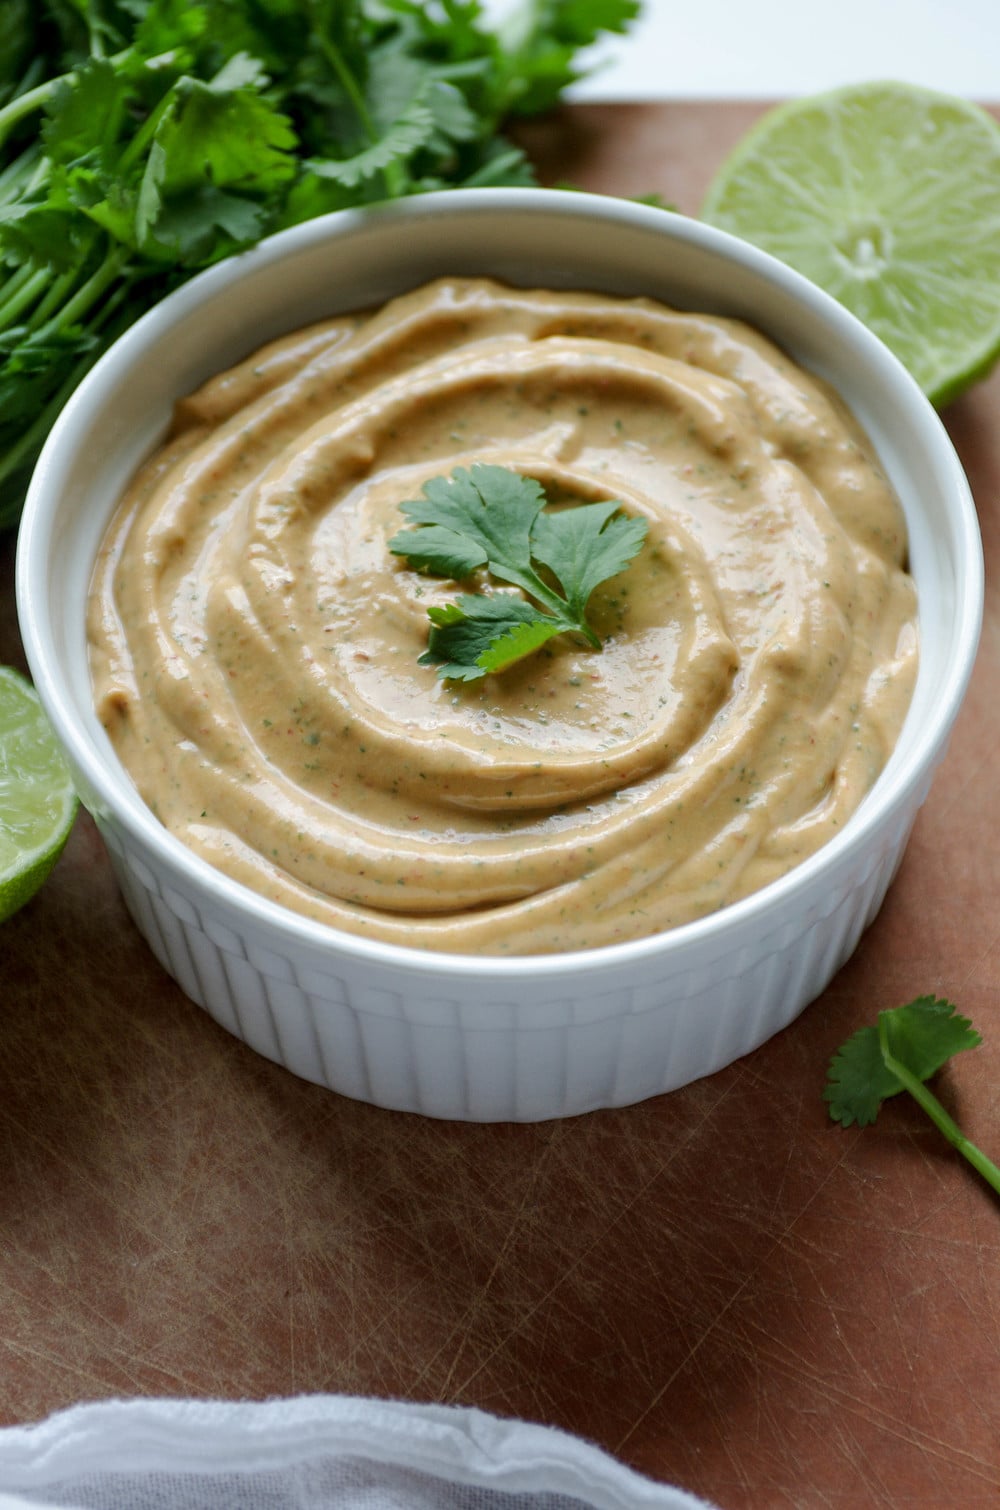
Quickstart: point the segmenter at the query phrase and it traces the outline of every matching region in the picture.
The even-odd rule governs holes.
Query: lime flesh
[[[76,814],[77,800],[66,763],[46,715],[32,686],[13,669],[0,668],[0,921],[7,919],[32,897],[46,879],[67,841]]]
[[[933,403],[940,407],[986,373],[1000,354],[1000,122],[971,102],[905,83],[881,82],[848,87],[792,101],[768,112],[748,133],[713,178],[702,209],[702,218],[763,248],[807,276],[857,315],[901,360]]]

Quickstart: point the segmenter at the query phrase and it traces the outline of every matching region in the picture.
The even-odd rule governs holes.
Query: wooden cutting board
[[[115,1395],[260,1396],[330,1390],[462,1403],[557,1425],[590,1437],[645,1473],[681,1484],[729,1509],[992,1505],[1000,1498],[1000,1205],[911,1104],[892,1103],[871,1130],[844,1132],[828,1122],[821,1094],[829,1054],[877,1009],[929,991],[953,998],[985,1037],[942,1074],[939,1093],[972,1137],[1000,1158],[1000,796],[1000,376],[963,397],[945,416],[977,497],[987,556],[987,614],[977,672],[948,753],[882,914],[831,987],[791,1028],[737,1065],[684,1090],[634,1108],[538,1126],[442,1125],[353,1103],[296,1080],[225,1035],[163,975],[126,917],[91,822],[83,815],[47,888],[0,932],[0,1286],[0,1423],[26,1422],[72,1402]],[[760,106],[575,106],[524,133],[546,179],[627,195],[655,192],[692,213],[712,171]],[[13,611],[13,542],[0,543],[0,662],[24,664]]]

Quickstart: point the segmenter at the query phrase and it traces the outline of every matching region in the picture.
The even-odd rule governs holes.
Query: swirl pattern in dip
[[[343,929],[407,945],[455,952],[528,954],[594,947],[658,932],[708,913],[782,875],[834,835],[865,796],[892,750],[911,696],[917,661],[916,607],[901,509],[866,438],[837,398],[747,326],[635,300],[575,292],[518,291],[483,279],[437,281],[374,312],[337,318],[272,345],[178,405],[173,435],[139,475],[112,521],[96,569],[89,626],[97,709],[141,795],[161,821],[207,861],[277,902]],[[557,505],[611,498],[649,521],[646,545],[628,569],[596,591],[588,615],[605,644],[598,652],[565,635],[499,677],[448,685],[416,660],[426,646],[428,605],[453,600],[457,585],[415,573],[386,547],[425,480],[475,462],[505,465],[537,479]]]

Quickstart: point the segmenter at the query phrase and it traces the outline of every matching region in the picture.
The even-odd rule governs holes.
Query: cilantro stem
[[[91,57],[98,59],[103,59],[105,55],[99,20],[95,17],[92,7],[87,6],[86,21],[88,36],[88,44]]]
[[[972,1142],[968,1139],[938,1100],[918,1077],[911,1073],[904,1063],[894,1056],[889,1048],[886,1015],[879,1012],[878,1023],[879,1045],[884,1064],[919,1104],[945,1138],[977,1171],[1000,1196],[1000,1169]]]
[[[21,311],[36,296],[34,288],[40,276],[44,277],[32,263],[25,263],[9,276],[4,285],[0,301],[0,331],[15,323]]]
[[[84,366],[75,368],[72,375],[57,392],[26,430],[22,432],[17,441],[5,448],[0,456],[0,484],[16,473],[22,464],[26,464],[40,447],[49,429],[86,368],[92,365],[93,361],[87,361]],[[100,353],[94,353],[94,361]]]
[[[118,170],[121,174],[142,156],[151,142],[165,114],[176,106],[173,91],[168,91],[158,102],[154,109],[149,113],[122,153]]]
[[[72,78],[71,74],[46,80],[10,101],[0,109],[0,142],[23,119],[43,107],[56,91],[65,78]]]
[[[5,289],[2,311],[0,311],[0,330],[8,328],[16,322],[22,311],[28,308],[48,287],[51,278],[44,268],[32,270],[30,263],[18,271],[27,271],[29,276],[21,280],[12,295],[9,284],[14,282],[18,275],[14,275]]]
[[[58,309],[73,287],[79,275],[75,268],[63,273],[50,283],[46,294],[33,311],[29,323],[30,328],[35,330],[45,324],[54,310]]]
[[[9,132],[26,117],[43,108],[62,85],[73,82],[77,75],[77,70],[73,69],[63,74],[50,77],[33,87],[16,96],[0,109],[0,146]],[[106,60],[116,66],[129,56],[129,49],[124,49]],[[92,51],[91,56],[104,58],[103,51]],[[158,60],[148,60],[149,64]]]
[[[352,72],[347,66],[339,48],[326,35],[321,33],[318,39],[322,50],[343,88],[370,142],[377,140],[374,124],[368,111],[362,93]]]
[[[130,285],[124,281],[115,289],[91,327],[95,332],[101,328],[101,337],[96,346],[77,360],[63,382],[28,428],[20,433],[16,441],[0,449],[0,530],[12,522],[21,503],[18,498],[15,509],[10,500],[2,497],[3,485],[34,461],[56,417],[84,375],[99,359],[111,344],[130,324],[133,317],[126,302]]]
[[[0,171],[0,202],[15,204],[25,192],[30,190],[41,154],[38,142],[27,147]]]
[[[321,32],[318,39],[322,51],[342,86],[370,144],[378,143],[379,135],[355,76],[347,65],[340,50],[330,38]],[[382,171],[390,197],[404,197],[407,185],[407,176],[400,163],[392,163]]]
[[[13,92],[11,98],[18,98],[31,89],[46,75],[46,60],[40,56],[36,56],[31,60]]]
[[[515,55],[525,49],[534,38],[538,25],[538,9],[537,0],[524,0],[521,4],[512,8],[502,20],[498,28],[498,35],[502,52],[509,55]]]
[[[542,606],[544,610],[562,623],[565,629],[581,633],[594,648],[601,648],[601,640],[585,621],[577,622],[564,598],[548,588],[532,569],[513,569],[506,564],[491,560],[487,564],[490,572],[500,579],[518,587]]]
[[[127,250],[122,247],[117,247],[107,253],[102,263],[58,313],[59,326],[67,326],[79,320],[93,305],[119,276],[127,259]]]

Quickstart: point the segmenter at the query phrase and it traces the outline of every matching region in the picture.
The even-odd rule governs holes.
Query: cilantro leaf
[[[552,617],[539,618],[537,611],[522,599],[504,593],[495,595],[461,595],[455,603],[428,609],[432,625],[426,652],[419,657],[419,664],[439,666],[439,677],[450,680],[475,680],[490,672],[497,672],[535,650],[567,627]]]
[[[61,272],[86,261],[92,230],[86,221],[81,224],[78,208],[68,196],[63,194],[60,186],[42,200],[26,196],[16,204],[0,207],[0,252],[8,252],[13,260]]]
[[[514,7],[503,23],[498,89],[502,91],[505,109],[527,114],[550,108],[568,86],[582,76],[575,62],[577,52],[593,43],[603,31],[623,33],[639,13],[639,0],[536,0]]]
[[[601,582],[621,571],[623,561],[629,561],[639,552],[647,530],[645,519],[621,516],[619,503],[612,501],[566,510],[558,514],[539,514],[532,532],[532,551],[535,558],[561,578],[566,588],[570,613],[577,619],[582,618],[591,593]]]
[[[883,1099],[902,1091],[903,1085],[885,1065],[880,1050],[878,1029],[870,1024],[856,1031],[836,1053],[830,1063],[824,1098],[829,1104],[830,1117],[846,1128],[856,1122],[860,1128],[874,1124]]]
[[[905,1065],[921,1082],[928,1079],[955,1053],[977,1046],[982,1040],[966,1018],[957,1016],[954,1005],[925,995],[904,1006],[881,1012],[879,1018],[891,1055]],[[846,1127],[856,1121],[860,1127],[874,1123],[881,1101],[904,1090],[904,1083],[886,1064],[881,1048],[879,1026],[866,1026],[857,1031],[837,1052],[832,1061],[824,1097],[830,1104],[830,1116]]]
[[[486,565],[494,575],[529,590],[533,585],[545,590],[530,568],[531,530],[544,505],[544,494],[537,482],[499,466],[476,464],[469,470],[457,468],[450,477],[434,477],[423,486],[424,499],[404,502],[400,510],[415,526],[425,526],[415,535],[405,532],[389,542],[392,552],[409,556],[418,568],[461,580],[476,566]]]
[[[257,61],[240,54],[230,59],[219,73],[207,82],[183,75],[173,87],[171,105],[163,112],[154,137],[163,149],[165,162],[163,188],[168,194],[209,180],[217,185],[266,193],[289,181],[295,175],[295,162],[290,152],[297,142],[289,120],[274,108],[262,91],[267,82]]]
[[[499,580],[521,589],[526,598],[503,594],[464,594],[454,604],[429,609],[432,630],[420,664],[438,664],[440,678],[467,681],[505,669],[563,632],[578,632],[596,649],[602,643],[586,618],[586,606],[596,586],[625,569],[641,547],[647,531],[646,520],[621,517],[621,503],[612,501],[563,508],[554,513],[544,512],[545,495],[537,481],[500,466],[477,464],[426,482],[421,499],[405,501],[400,508],[413,527],[397,534],[388,542],[390,551],[406,558],[413,569],[463,580],[482,567]],[[551,572],[555,588],[540,575],[535,564]]]
[[[958,1015],[953,1004],[927,995],[898,1008],[880,1011],[876,1025],[865,1026],[853,1034],[831,1058],[824,1095],[831,1119],[847,1128],[856,1122],[860,1128],[875,1122],[882,1100],[906,1090],[913,1096],[945,1137],[1000,1194],[1000,1170],[965,1135],[924,1083],[955,1054],[978,1046],[983,1041],[968,1019]]]
[[[176,81],[162,105],[134,209],[137,245],[152,256],[167,251],[184,262],[202,264],[257,240],[266,226],[255,200],[271,194],[295,175],[295,163],[290,151],[296,141],[289,122],[262,96],[259,65],[244,55],[235,57],[208,83],[185,76]]]
[[[478,165],[461,181],[463,187],[486,187],[506,185],[534,187],[537,181],[534,169],[521,149],[497,139],[494,143],[489,144],[480,157]]]
[[[69,164],[88,154],[103,154],[113,146],[121,129],[130,90],[129,81],[106,60],[94,58],[89,60],[58,86],[47,105],[41,135],[48,159],[53,163]]]
[[[22,425],[32,419],[45,400],[53,371],[65,370],[65,363],[95,347],[97,338],[78,326],[63,326],[52,332],[28,332],[23,328],[14,327],[0,336],[0,408],[4,425]]]
[[[368,180],[374,179],[429,140],[433,130],[433,119],[430,112],[422,102],[417,100],[376,140],[347,157],[339,159],[323,158],[309,159],[307,166],[309,171],[319,177],[330,179],[348,189],[352,189]]]

